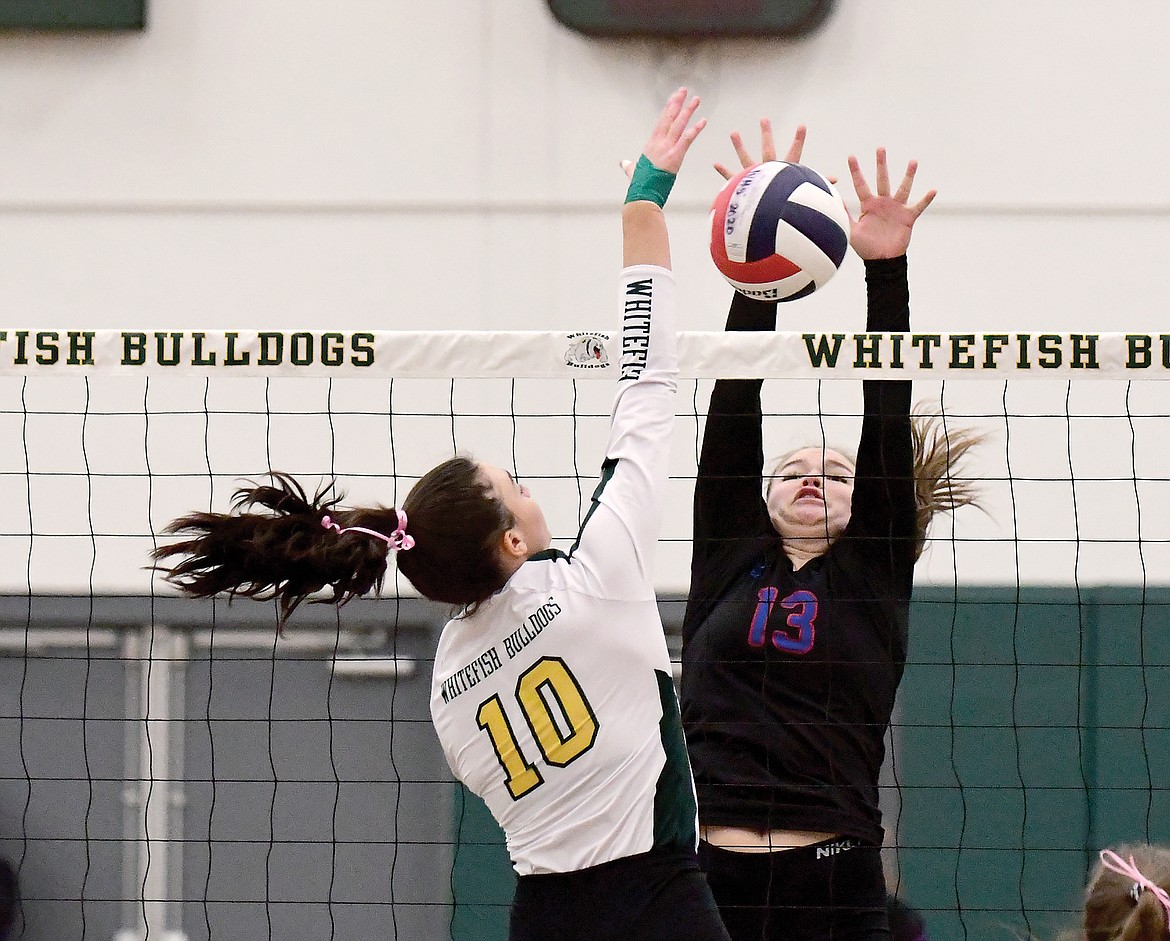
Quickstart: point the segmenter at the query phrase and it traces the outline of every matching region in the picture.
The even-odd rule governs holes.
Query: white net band
[[[548,331],[470,332],[183,330],[173,331],[0,329],[0,376],[81,374],[281,376],[395,378],[613,378],[618,359],[617,339],[609,333]],[[846,379],[889,377],[944,379],[1170,379],[1170,333],[1047,333],[1043,332],[839,333],[690,331],[679,334],[680,375],[684,378],[791,378]]]

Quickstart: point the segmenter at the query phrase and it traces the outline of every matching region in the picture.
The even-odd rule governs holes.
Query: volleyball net
[[[381,600],[301,608],[279,640],[270,603],[179,600],[147,564],[167,522],[194,509],[226,509],[239,483],[284,470],[310,485],[336,479],[348,503],[398,504],[423,472],[457,452],[505,466],[541,500],[557,547],[571,546],[600,468],[620,353],[607,333],[89,332],[0,330],[0,474],[4,494],[0,546],[0,724],[8,758],[0,778],[0,853],[18,868],[24,897],[17,938],[504,938],[511,881],[499,834],[481,804],[451,783],[428,721],[430,655],[446,612],[419,600],[392,568]],[[817,444],[853,449],[860,429],[861,378],[914,378],[915,399],[939,415],[944,429],[974,428],[987,436],[963,471],[978,479],[983,506],[936,520],[918,570],[909,655],[883,774],[890,886],[925,914],[933,939],[982,937],[1004,929],[1046,935],[1068,926],[1094,851],[1117,841],[1170,841],[1170,512],[1170,478],[1164,456],[1170,371],[1170,336],[1120,333],[772,334],[683,333],[677,420],[656,574],[664,619],[676,645],[690,556],[690,507],[707,398],[715,377],[763,377],[766,454]]]

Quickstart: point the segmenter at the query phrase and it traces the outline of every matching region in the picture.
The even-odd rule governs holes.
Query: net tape
[[[476,378],[615,378],[620,360],[620,340],[608,332],[520,331],[444,331],[62,330],[0,329],[0,376],[88,374]],[[682,378],[793,378],[848,379],[887,377],[946,379],[1170,379],[1170,333],[1012,332],[879,333],[743,332],[686,331],[677,335]]]

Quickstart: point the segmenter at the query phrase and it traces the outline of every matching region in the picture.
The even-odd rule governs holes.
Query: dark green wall
[[[452,941],[506,941],[508,930],[508,912],[515,885],[515,876],[509,861],[501,832],[483,802],[460,785],[456,785],[454,803],[454,828],[455,840],[452,885],[454,908],[451,935]]]
[[[1170,811],[1166,800],[1170,775],[1170,592],[1107,588],[1014,590],[967,588],[956,602],[953,591],[919,591],[913,617],[911,656],[902,686],[897,775],[903,807],[899,830],[904,893],[926,913],[933,940],[1010,938],[1026,931],[1048,939],[1074,923],[1085,878],[1099,848],[1120,841],[1170,841]]]
[[[901,800],[900,820],[886,820],[888,830],[898,826],[902,896],[925,913],[932,941],[1054,936],[1072,924],[1086,874],[1098,848],[1120,841],[1170,840],[1170,590],[965,588],[958,591],[924,587],[915,594],[909,662],[901,689],[893,773]],[[453,882],[456,905],[453,937],[463,941],[505,939],[508,903],[514,882],[498,830],[479,799],[464,793],[456,795],[457,843]]]

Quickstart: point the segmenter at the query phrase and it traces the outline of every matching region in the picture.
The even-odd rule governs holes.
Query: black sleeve
[[[698,468],[694,502],[694,535],[692,575],[701,570],[705,559],[732,540],[756,537],[770,532],[771,524],[762,492],[763,455],[761,393],[762,380],[716,380],[710,400]],[[726,325],[727,331],[774,331],[777,313],[777,304],[750,299],[737,292],[732,301]]]
[[[896,579],[894,584],[908,595],[914,562],[916,504],[913,471],[913,450],[910,419],[911,403],[911,382],[907,380],[866,380],[863,384],[863,426],[858,450],[851,519],[846,534],[859,537],[864,552]],[[909,298],[906,257],[866,262],[867,297],[867,332],[904,332],[909,330]]]

